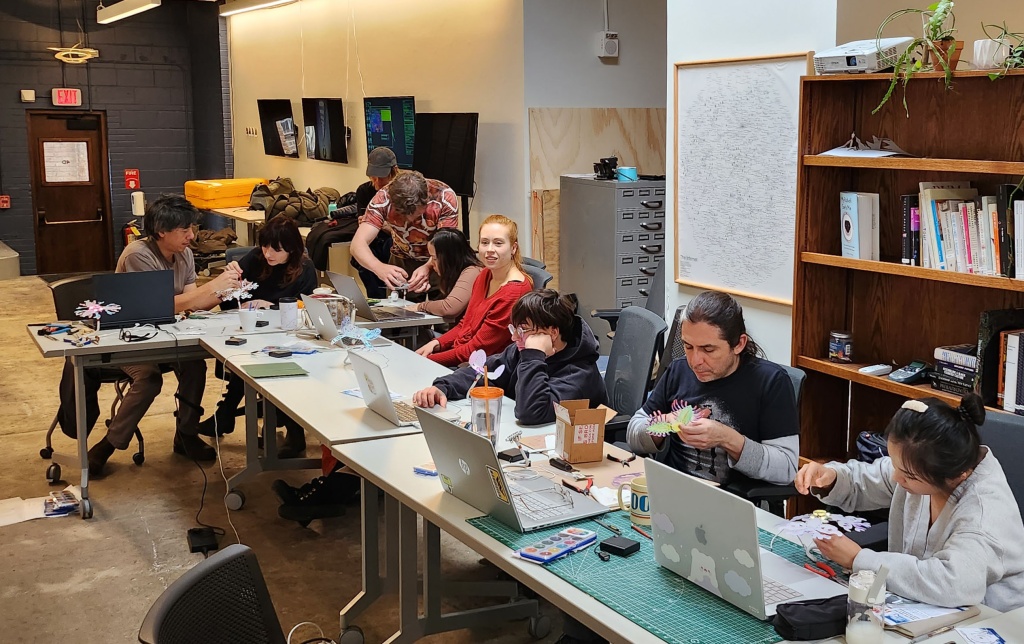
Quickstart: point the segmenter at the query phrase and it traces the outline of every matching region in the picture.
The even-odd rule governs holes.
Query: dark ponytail
[[[764,352],[754,340],[747,334],[741,306],[731,295],[718,291],[705,291],[688,302],[685,312],[685,320],[691,323],[706,323],[719,329],[721,338],[725,340],[731,348],[737,347],[742,336],[747,335],[746,345],[740,356],[741,360],[748,360],[755,357],[765,357]]]
[[[903,465],[907,471],[922,480],[949,493],[955,486],[950,484],[964,473],[976,467],[982,457],[980,436],[977,427],[984,422],[986,413],[982,399],[977,393],[970,393],[962,398],[959,406],[955,409],[937,398],[928,398],[909,402],[894,415],[885,432],[887,438],[900,445]],[[924,411],[918,411],[916,403],[922,403]]]

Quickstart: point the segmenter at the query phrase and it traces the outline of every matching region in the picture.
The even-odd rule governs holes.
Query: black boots
[[[196,435],[185,434],[176,430],[173,441],[173,451],[178,454],[183,455],[197,461],[212,461],[216,460],[217,454],[215,449],[206,443]]]
[[[104,472],[105,464],[116,449],[104,436],[88,450],[88,462],[89,476],[92,478],[99,478],[103,476]]]
[[[297,521],[305,528],[313,519],[318,519],[341,516],[345,514],[345,505],[357,497],[360,489],[361,479],[356,476],[336,472],[326,477],[321,476],[297,489],[280,479],[273,481],[272,488],[282,502],[278,512],[281,518]]]

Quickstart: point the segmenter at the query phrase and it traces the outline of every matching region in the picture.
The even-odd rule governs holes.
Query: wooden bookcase
[[[876,115],[871,113],[885,92],[890,78],[887,74],[816,76],[802,78],[801,87],[792,352],[792,364],[808,372],[801,407],[801,456],[840,460],[852,456],[858,431],[881,431],[905,399],[934,396],[956,405],[960,398],[934,390],[928,385],[912,386],[858,373],[859,366],[880,363],[906,364],[917,358],[931,362],[935,346],[977,341],[978,317],[983,310],[1024,307],[1024,281],[905,266],[900,263],[902,224],[901,195],[917,193],[920,181],[968,180],[984,195],[995,195],[997,184],[1018,182],[1024,174],[1024,72],[1015,72],[992,82],[983,71],[956,73],[951,91],[945,89],[941,74],[925,73],[915,76],[906,88],[909,119],[902,104],[902,86]],[[880,262],[841,257],[839,193],[846,190],[880,193]],[[848,141],[853,131],[864,141],[875,135],[891,139],[916,158],[854,159],[819,155]],[[854,365],[828,362],[828,339],[832,329],[852,332]]]

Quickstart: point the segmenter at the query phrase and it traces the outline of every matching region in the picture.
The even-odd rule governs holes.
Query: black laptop
[[[115,303],[121,306],[120,312],[111,315],[103,314],[100,322],[100,329],[122,328],[139,324],[162,324],[174,322],[174,287],[172,270],[96,274],[92,277],[93,285],[93,299],[106,304]]]

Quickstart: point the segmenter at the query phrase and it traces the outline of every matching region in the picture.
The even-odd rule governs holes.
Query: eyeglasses
[[[136,342],[148,340],[156,337],[159,330],[153,325],[149,324],[145,325],[136,325],[135,327],[119,329],[119,340],[126,342]]]
[[[537,329],[524,327],[522,326],[516,327],[510,324],[509,323],[508,328],[513,338],[525,338],[527,335],[532,334],[537,332]]]

